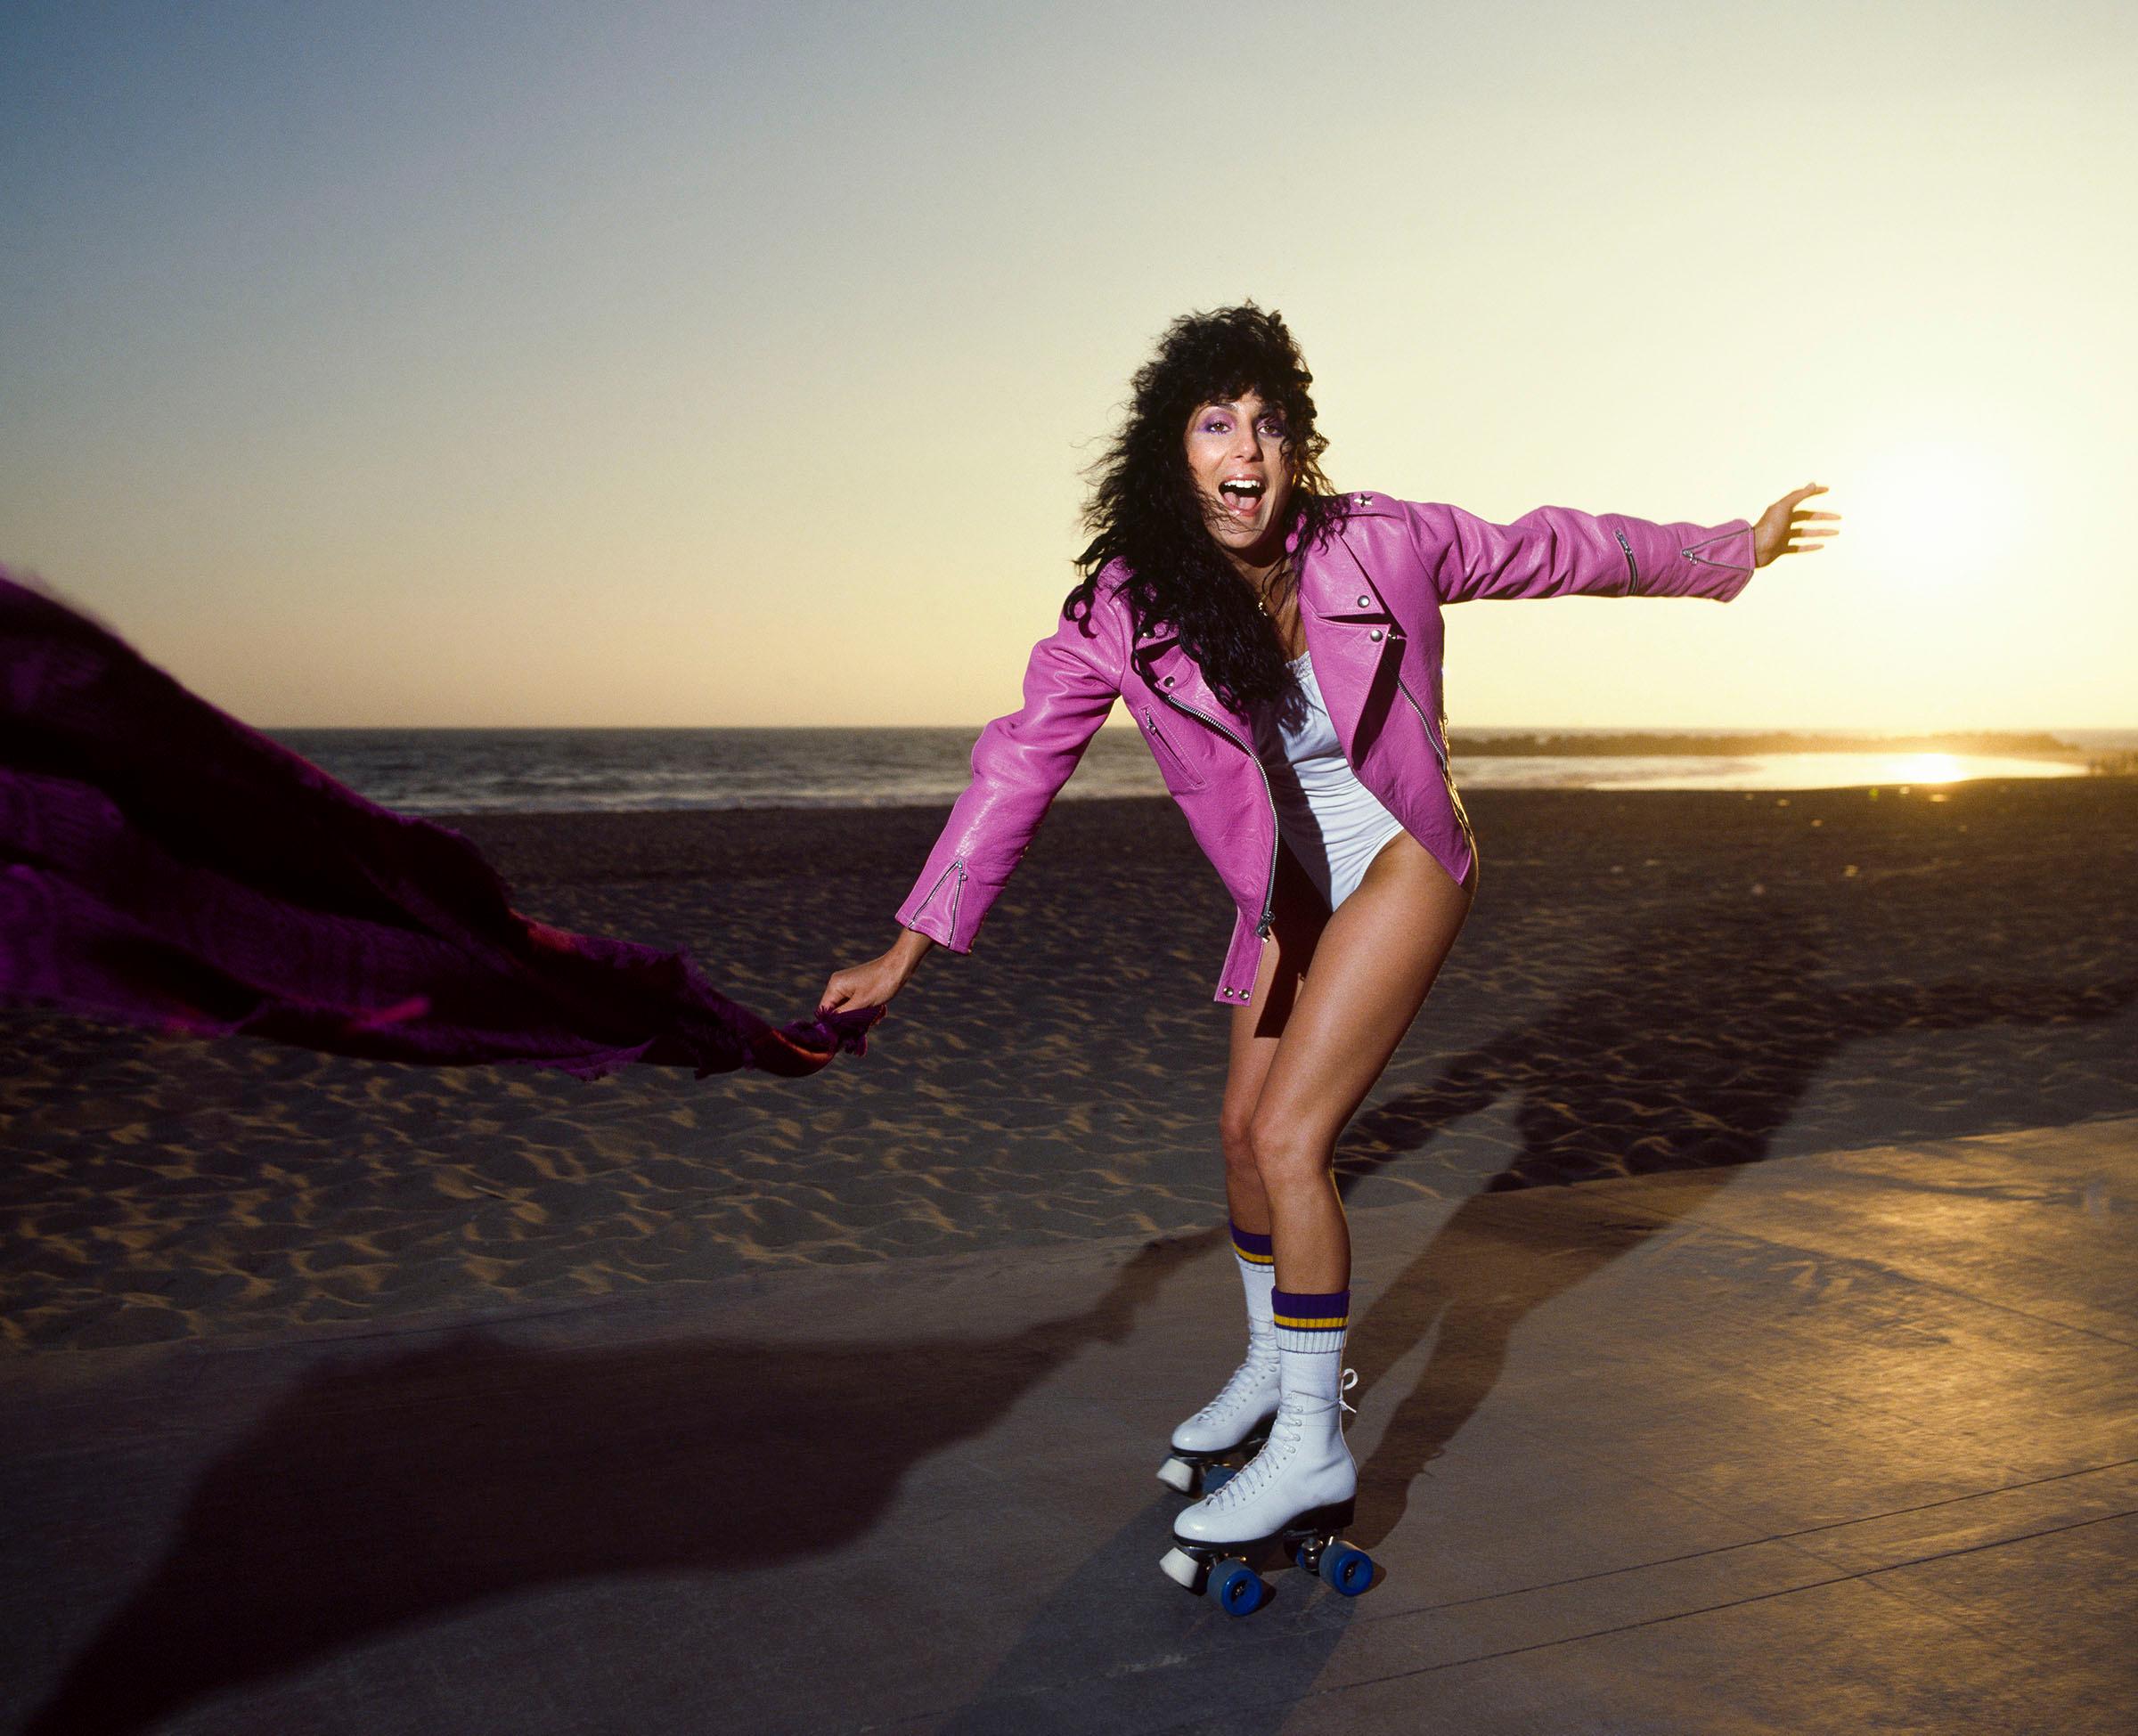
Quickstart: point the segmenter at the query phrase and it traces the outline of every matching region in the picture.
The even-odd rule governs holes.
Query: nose
[[[1259,436],[1253,422],[1243,419],[1236,427],[1233,439],[1228,448],[1227,460],[1253,460],[1259,457],[1261,450]]]

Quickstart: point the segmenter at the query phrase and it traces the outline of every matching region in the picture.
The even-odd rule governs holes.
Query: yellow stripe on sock
[[[1235,1243],[1235,1251],[1240,1259],[1250,1263],[1261,1265],[1274,1265],[1274,1254],[1259,1254],[1242,1250]]]
[[[1349,1316],[1337,1316],[1323,1318],[1302,1318],[1276,1315],[1273,1322],[1277,1326],[1295,1329],[1333,1329],[1346,1326]]]

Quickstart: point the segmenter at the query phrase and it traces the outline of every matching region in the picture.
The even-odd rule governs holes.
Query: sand
[[[1163,800],[1059,803],[969,958],[932,957],[863,1057],[801,1083],[636,1069],[596,1085],[518,1069],[417,1070],[243,1041],[200,1042],[25,1013],[0,1016],[0,1342],[27,1351],[308,1331],[365,1331],[556,1307],[764,1269],[1202,1229],[1223,1215],[1214,1129],[1228,1016],[1210,1001],[1231,911],[1175,811]],[[1481,792],[1467,799],[1484,858],[1475,912],[1424,1012],[1342,1143],[1338,1159],[1363,1243],[1377,1205],[2059,1124],[2138,1113],[2138,778],[1792,794]],[[916,811],[473,817],[458,821],[513,882],[521,908],[552,923],[690,948],[725,990],[777,1017],[807,1010],[828,970],[880,950],[941,815]]]

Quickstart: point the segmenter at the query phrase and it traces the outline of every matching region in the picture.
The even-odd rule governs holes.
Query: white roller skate
[[[1282,1545],[1295,1562],[1348,1596],[1367,1588],[1375,1570],[1370,1557],[1339,1536],[1353,1518],[1358,1471],[1342,1432],[1342,1413],[1350,1409],[1340,1395],[1356,1382],[1356,1373],[1346,1371],[1335,1393],[1293,1390],[1283,1394],[1264,1447],[1247,1466],[1175,1519],[1176,1544],[1161,1561],[1162,1570],[1185,1589],[1211,1596],[1231,1615],[1249,1614],[1266,1600],[1270,1588],[1247,1558],[1270,1545]]]
[[[1219,1394],[1208,1405],[1179,1425],[1171,1437],[1171,1454],[1156,1472],[1159,1481],[1185,1495],[1214,1491],[1236,1472],[1228,1456],[1253,1452],[1266,1437],[1281,1398],[1280,1358],[1272,1333],[1261,1341],[1251,1341],[1249,1351]]]

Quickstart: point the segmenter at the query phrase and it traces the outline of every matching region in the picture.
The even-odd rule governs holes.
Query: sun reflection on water
[[[1890,761],[1885,781],[1896,784],[1944,784],[1958,781],[1966,774],[1958,759],[1949,753],[1923,752],[1896,756]]]

